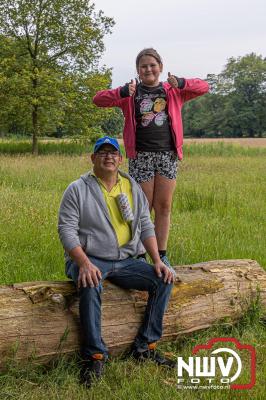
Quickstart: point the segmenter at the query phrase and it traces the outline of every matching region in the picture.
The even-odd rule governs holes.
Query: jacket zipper
[[[165,87],[164,89],[166,94],[167,104],[168,116],[170,128],[171,133],[175,146],[176,151],[177,153],[177,149],[176,138],[175,133],[172,127],[172,119],[171,114],[169,108],[169,104],[168,89],[167,91]]]
[[[135,156],[136,158],[136,128],[135,111],[135,99],[137,88],[137,83],[136,86],[136,90],[132,97],[132,111],[133,109],[132,116],[132,121],[134,130],[135,144],[134,148]]]

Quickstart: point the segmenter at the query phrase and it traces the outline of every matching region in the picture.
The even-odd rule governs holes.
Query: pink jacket
[[[197,78],[193,79],[186,79],[184,89],[172,88],[168,82],[163,83],[167,98],[168,113],[177,154],[179,159],[181,160],[183,156],[182,148],[183,142],[183,130],[181,110],[183,105],[185,102],[208,92],[209,87],[207,82]],[[121,108],[125,118],[123,136],[126,153],[128,158],[136,158],[135,139],[136,126],[135,117],[134,96],[121,98],[120,91],[121,87],[115,88],[117,89],[103,90],[98,92],[93,99],[94,104],[100,107],[117,107]]]

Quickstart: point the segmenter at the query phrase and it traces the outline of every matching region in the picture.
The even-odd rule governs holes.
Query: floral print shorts
[[[148,152],[142,151],[138,151],[136,159],[129,159],[129,175],[139,183],[145,182],[150,180],[154,177],[156,173],[169,179],[176,179],[177,173],[178,164],[178,160],[177,156],[174,151]]]

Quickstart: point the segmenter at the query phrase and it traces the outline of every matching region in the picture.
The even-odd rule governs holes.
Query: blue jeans
[[[134,346],[141,351],[148,349],[148,344],[158,341],[162,334],[162,327],[163,317],[171,292],[172,284],[164,283],[163,278],[157,276],[153,267],[145,262],[130,257],[124,260],[112,261],[93,257],[89,257],[92,263],[99,268],[102,274],[102,280],[107,279],[117,286],[126,289],[134,289],[142,291],[147,291],[149,295],[143,322],[134,341]],[[85,359],[94,354],[98,353],[102,353],[107,356],[108,351],[101,337],[101,293],[103,289],[100,281],[99,287],[81,287],[79,290],[79,302],[80,320],[84,341],[82,348],[82,355]],[[74,261],[70,260],[66,263],[66,275],[77,284],[79,272],[78,267]]]

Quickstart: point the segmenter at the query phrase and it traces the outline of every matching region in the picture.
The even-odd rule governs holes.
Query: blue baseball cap
[[[96,153],[100,148],[101,147],[106,144],[112,145],[113,147],[121,153],[120,147],[118,141],[114,138],[107,136],[104,137],[97,140],[94,146],[94,153]]]

